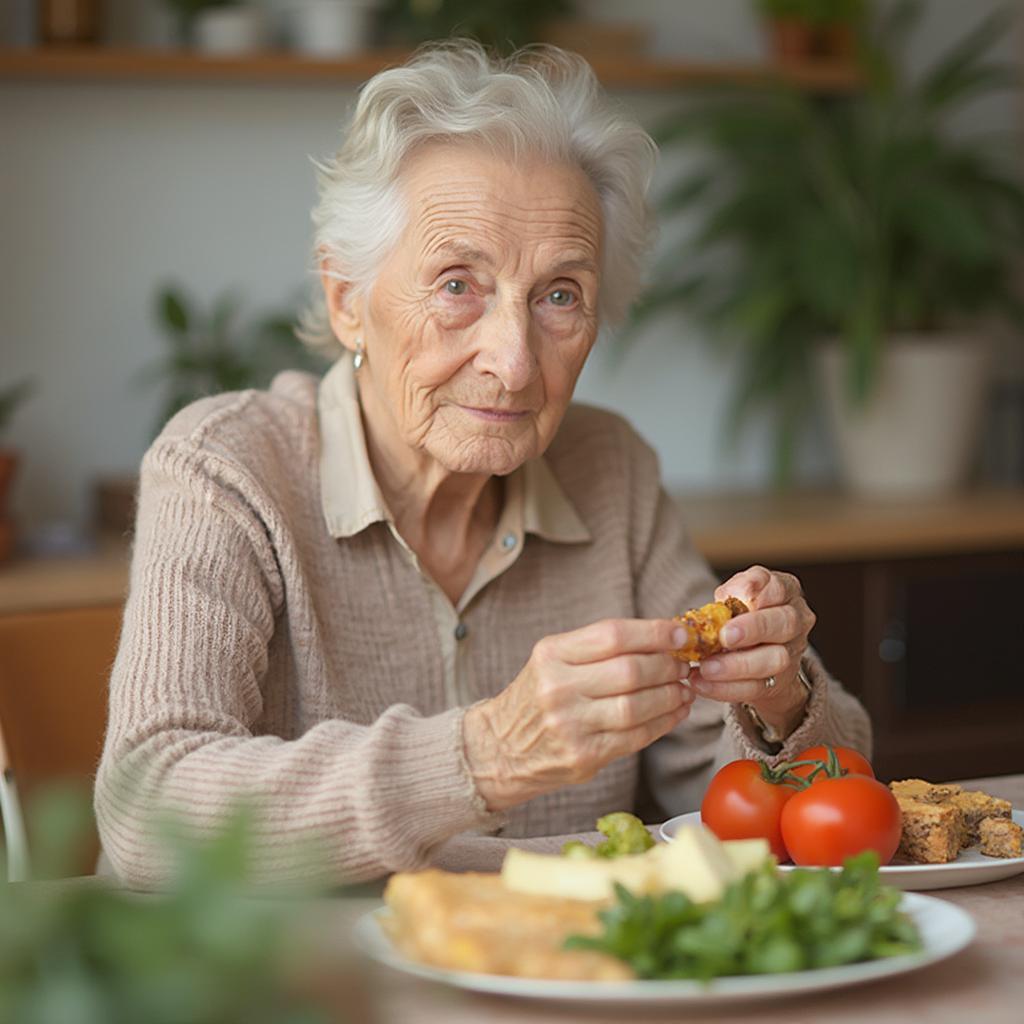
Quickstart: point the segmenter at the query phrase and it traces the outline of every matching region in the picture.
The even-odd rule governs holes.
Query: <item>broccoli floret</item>
[[[627,812],[614,812],[597,819],[597,829],[608,838],[596,847],[596,851],[599,856],[610,858],[625,855],[642,853],[655,845],[654,840],[639,818]]]

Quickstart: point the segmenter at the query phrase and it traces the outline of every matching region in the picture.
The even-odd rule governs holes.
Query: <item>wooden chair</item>
[[[122,609],[121,605],[0,615],[0,805],[10,880],[28,874],[30,855],[22,809],[41,786],[58,781],[74,781],[91,790],[102,747],[107,711],[108,681],[120,630]],[[76,867],[84,873],[92,873],[99,846],[94,827],[90,843]]]

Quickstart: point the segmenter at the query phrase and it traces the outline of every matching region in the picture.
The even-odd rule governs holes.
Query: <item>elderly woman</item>
[[[326,838],[332,871],[352,880],[435,863],[491,864],[507,840],[588,830],[605,811],[636,808],[651,818],[695,808],[714,769],[735,757],[783,756],[822,740],[868,749],[870,728],[862,708],[828,677],[806,643],[814,619],[793,576],[754,566],[718,587],[662,488],[654,454],[621,418],[571,402],[574,387],[602,324],[621,319],[633,297],[651,228],[645,194],[656,153],[643,129],[606,103],[586,63],[557,51],[497,63],[469,43],[424,51],[405,67],[382,72],[366,84],[341,152],[321,174],[316,243],[325,301],[306,333],[342,349],[323,382],[301,373],[282,373],[269,388],[198,401],[171,421],[144,459],[129,601],[111,687],[109,732],[97,783],[97,812],[105,850],[124,880],[151,885],[164,867],[147,830],[153,807],[167,808],[203,832],[243,796],[258,802],[260,863],[269,874],[288,870],[293,840]],[[727,650],[691,671],[670,655],[686,638],[670,617],[711,597],[734,594],[751,607],[722,631]]]

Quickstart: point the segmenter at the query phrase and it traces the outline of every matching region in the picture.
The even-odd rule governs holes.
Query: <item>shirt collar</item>
[[[392,518],[372,471],[366,446],[354,370],[350,356],[345,355],[325,374],[318,389],[318,412],[320,435],[320,470],[321,506],[328,532],[336,539],[353,536],[374,522],[392,522]],[[545,459],[540,457],[529,461],[509,475],[505,493],[505,513],[522,522],[524,531],[554,542],[579,543],[591,540],[591,535]]]

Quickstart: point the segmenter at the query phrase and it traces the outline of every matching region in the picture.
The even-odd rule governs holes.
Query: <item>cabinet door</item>
[[[916,775],[937,780],[1024,771],[1024,662],[1021,658],[1024,623],[1024,551],[993,554],[905,560],[866,565],[864,594],[866,634],[864,695],[872,711],[885,774],[895,777]]]

